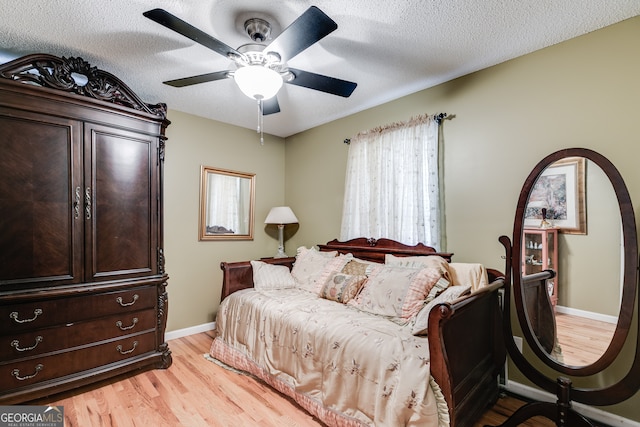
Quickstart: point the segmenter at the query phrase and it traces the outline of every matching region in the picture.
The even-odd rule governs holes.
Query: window
[[[434,116],[424,115],[403,123],[398,123],[360,133],[351,139],[348,156],[341,230],[341,241],[359,237],[387,238],[413,245],[420,242],[438,249],[440,242],[440,197],[438,173],[438,149],[439,120],[444,115]]]

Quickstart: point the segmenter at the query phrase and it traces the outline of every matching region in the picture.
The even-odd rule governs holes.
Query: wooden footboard
[[[428,339],[429,343],[432,375],[441,388],[448,404],[451,422],[451,427],[470,427],[486,409],[498,399],[498,385],[497,378],[506,360],[506,353],[502,333],[499,289],[503,287],[504,281],[496,270],[489,270],[491,285],[451,303],[439,304],[432,309],[429,315]]]

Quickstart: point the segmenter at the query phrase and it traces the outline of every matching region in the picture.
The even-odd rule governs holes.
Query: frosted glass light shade
[[[298,223],[298,219],[293,212],[290,207],[286,206],[282,206],[280,207],[273,207],[267,216],[265,220],[265,224],[287,224]]]
[[[283,78],[275,71],[266,67],[258,65],[251,65],[238,68],[234,74],[234,80],[242,92],[249,97],[257,100],[261,99],[265,100],[274,97],[283,84]]]

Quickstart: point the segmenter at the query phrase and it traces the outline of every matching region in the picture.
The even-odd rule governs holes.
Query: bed
[[[451,266],[461,267],[451,261],[452,253],[439,253],[425,245],[408,246],[391,240],[359,238],[343,242],[335,240],[318,246],[318,250],[300,248],[296,257],[223,263],[222,302],[216,318],[216,334],[208,356],[214,361],[257,377],[292,399],[325,424],[332,426],[472,426],[482,412],[498,398],[498,378],[506,358],[501,329],[500,290],[504,284],[501,272],[483,267],[485,282],[481,287],[462,286],[463,276],[436,279],[434,271],[449,273]],[[409,275],[414,284],[428,276],[434,285],[413,300],[433,295],[428,305],[421,301],[417,308],[407,303],[408,297],[400,304],[378,308],[370,303],[382,288],[371,283],[395,280],[397,274]],[[310,256],[329,258],[323,263],[332,264],[304,285],[312,288],[303,289],[282,278],[265,281],[264,271],[274,272],[276,267],[282,267],[294,277],[294,283],[308,271],[301,271]],[[367,278],[357,291],[331,293],[336,288],[327,285],[346,276],[352,279],[359,274],[343,274],[348,265],[366,265]],[[401,292],[406,296],[417,292],[412,285]],[[378,313],[377,309],[397,311],[397,316]],[[429,267],[419,267],[411,264],[428,260]],[[325,278],[327,269],[333,271],[331,278]],[[287,286],[271,286],[275,283],[287,282]],[[350,298],[341,301],[350,292]]]

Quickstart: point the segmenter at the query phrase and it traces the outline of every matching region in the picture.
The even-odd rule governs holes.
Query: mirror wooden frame
[[[563,150],[552,154],[543,159],[532,171],[526,180],[519,197],[514,224],[513,245],[513,260],[521,258],[521,248],[524,225],[523,220],[529,196],[538,178],[549,166],[569,157],[581,157],[589,160],[602,169],[610,181],[619,204],[622,221],[622,233],[624,252],[624,267],[622,295],[617,325],[610,343],[608,347],[598,360],[589,365],[581,366],[569,366],[559,363],[546,352],[536,338],[529,326],[529,322],[524,302],[524,288],[521,281],[522,275],[522,263],[513,263],[513,279],[514,295],[519,321],[528,344],[542,361],[555,370],[567,374],[578,376],[586,376],[602,371],[612,364],[626,340],[631,325],[633,314],[633,303],[636,297],[637,281],[638,254],[634,212],[629,193],[623,179],[617,169],[608,159],[593,151],[582,149],[573,149],[581,152],[580,156],[570,156],[571,150]]]
[[[201,166],[200,195],[199,232],[199,241],[206,241],[237,240],[253,240],[254,228],[254,210],[255,188],[255,174],[235,171],[205,166]],[[243,180],[247,180],[249,187],[248,193],[244,197],[248,199],[248,206],[242,207],[239,194],[234,197],[237,201],[238,205],[234,206],[236,210],[244,212],[244,218],[240,220],[247,223],[247,232],[239,233],[235,232],[227,227],[220,226],[223,224],[216,224],[217,229],[213,232],[207,223],[207,219],[210,215],[209,208],[209,200],[217,196],[209,184],[212,175],[218,175],[224,177],[233,177]]]
[[[635,337],[629,335],[635,311],[640,312],[640,303],[637,299],[638,277],[638,241],[633,207],[629,193],[620,173],[608,159],[595,151],[579,148],[569,148],[550,154],[537,164],[526,180],[519,197],[514,221],[513,242],[505,235],[498,240],[505,246],[508,276],[506,282],[513,284],[505,288],[504,324],[503,328],[506,346],[513,361],[521,372],[536,385],[558,396],[557,403],[534,402],[518,410],[503,426],[511,426],[537,415],[543,415],[558,422],[561,413],[560,406],[570,408],[570,400],[590,405],[604,406],[619,403],[633,396],[640,387],[640,316],[636,316],[638,324],[635,329]],[[523,302],[521,277],[522,273],[521,257],[525,210],[529,194],[539,176],[545,168],[557,161],[568,157],[584,157],[600,167],[609,179],[615,192],[621,213],[624,256],[623,288],[617,327],[609,346],[601,357],[591,365],[578,367],[568,366],[557,362],[540,345],[529,326]],[[538,358],[555,371],[570,376],[582,377],[599,373],[613,364],[628,338],[635,338],[635,357],[625,376],[616,376],[617,382],[597,388],[573,387],[570,379],[560,375],[553,379],[535,367],[518,348],[514,340],[511,315],[512,292],[518,320],[529,346]],[[561,421],[574,420],[565,425],[592,425],[578,420],[582,416],[569,409],[569,415]]]

